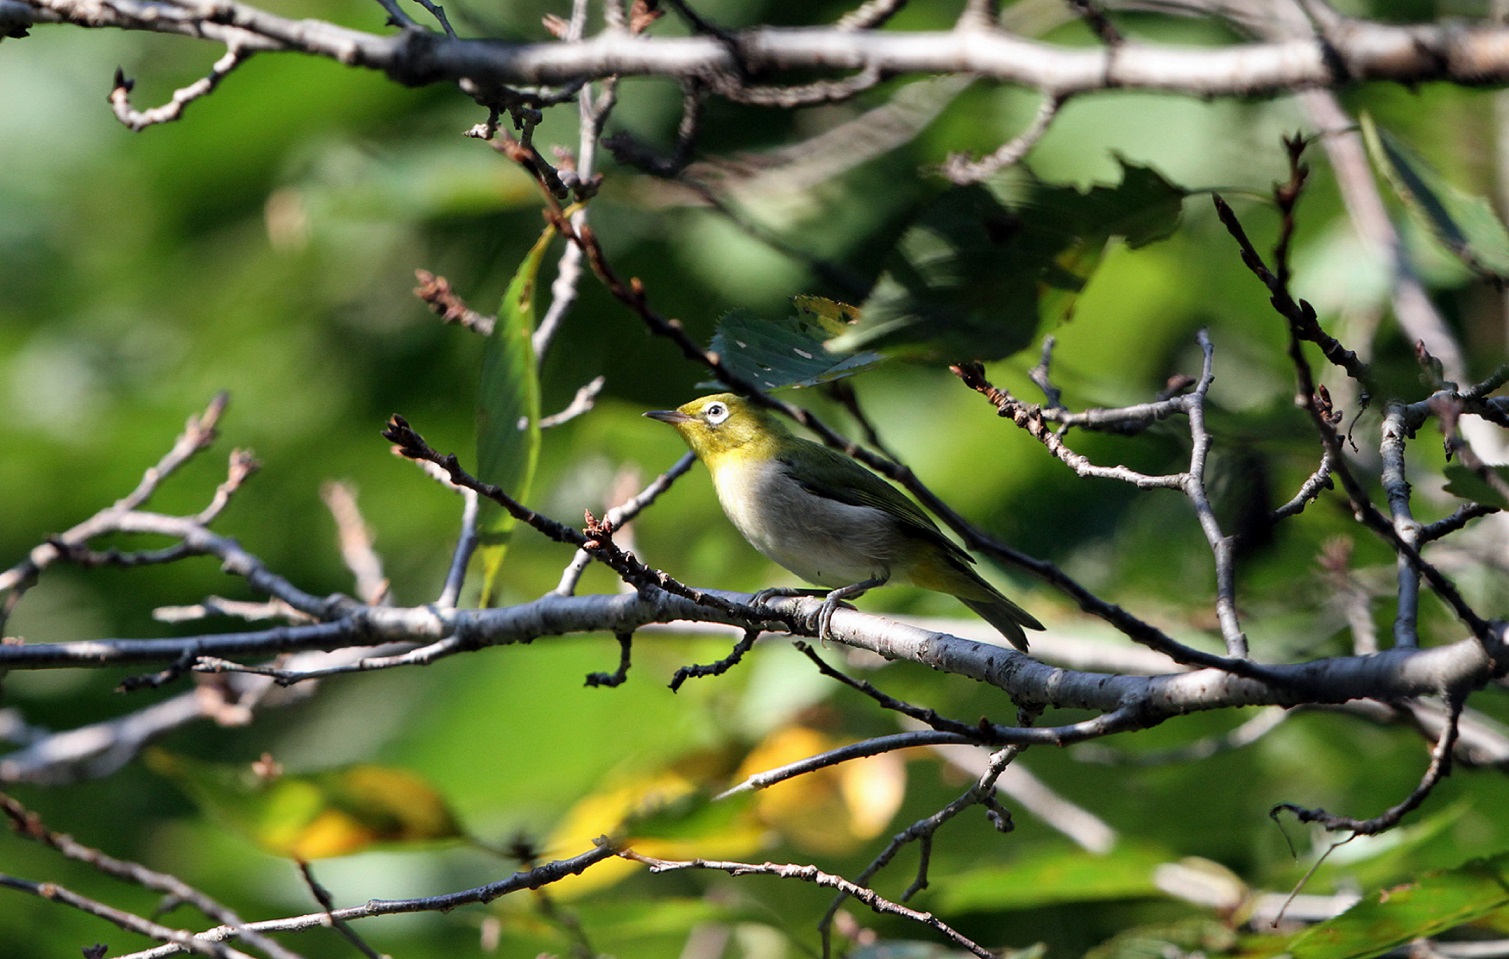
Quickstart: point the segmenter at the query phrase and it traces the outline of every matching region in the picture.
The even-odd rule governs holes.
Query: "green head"
[[[676,428],[692,451],[706,463],[728,456],[767,458],[773,456],[780,443],[790,435],[784,426],[767,411],[732,393],[722,393],[694,399],[675,410],[648,411],[642,415],[669,424]]]

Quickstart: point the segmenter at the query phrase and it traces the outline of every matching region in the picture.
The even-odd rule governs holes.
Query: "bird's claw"
[[[839,597],[829,593],[820,607],[815,617],[817,634],[821,643],[826,644],[830,637],[831,631],[831,622],[834,614],[840,605],[854,608],[851,604],[843,603]]]

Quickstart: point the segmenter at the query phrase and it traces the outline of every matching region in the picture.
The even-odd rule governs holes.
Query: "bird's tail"
[[[944,562],[925,566],[910,573],[911,582],[923,587],[952,594],[998,630],[1014,646],[1025,653],[1029,649],[1024,629],[1043,630],[1044,626],[1032,615],[1002,594],[968,565],[973,560],[961,550],[955,549]]]
[[[1014,646],[1023,652],[1028,652],[1028,641],[1024,631],[1024,627],[1036,630],[1044,629],[1041,623],[1029,613],[1013,602],[992,589],[993,596],[987,599],[959,598],[963,603],[993,626]]]

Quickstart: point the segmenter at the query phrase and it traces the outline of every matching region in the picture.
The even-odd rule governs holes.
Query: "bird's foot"
[[[886,580],[882,578],[874,578],[860,582],[841,587],[828,592],[816,616],[817,633],[821,642],[826,643],[831,636],[831,621],[836,610],[842,606],[853,609],[852,605],[844,601],[851,598],[857,598],[869,589],[883,584]]]
[[[790,597],[824,597],[828,595],[828,590],[793,587],[772,587],[761,590],[754,594],[751,600],[751,605],[763,605],[771,599]]]

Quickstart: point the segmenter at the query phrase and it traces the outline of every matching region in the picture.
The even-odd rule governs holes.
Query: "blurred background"
[[[485,144],[461,135],[485,114],[453,88],[403,89],[374,74],[289,55],[257,56],[176,123],[129,133],[105,103],[116,65],[137,82],[133,103],[153,106],[205,73],[220,51],[184,39],[43,25],[0,52],[0,422],[0,568],[124,494],[220,389],[232,396],[219,445],[166,484],[153,505],[165,511],[198,509],[214,491],[231,448],[250,448],[263,466],[216,525],[311,594],[352,590],[319,489],[329,479],[353,484],[400,605],[437,595],[459,524],[459,501],[389,452],[379,430],[400,412],[437,448],[470,458],[480,338],[440,323],[411,292],[416,268],[445,275],[473,307],[489,313],[542,225],[536,187]],[[335,678],[308,699],[235,730],[193,725],[162,744],[177,753],[239,763],[269,752],[292,771],[371,761],[415,771],[441,793],[469,832],[499,846],[522,836],[548,857],[576,854],[611,824],[571,835],[565,810],[671,772],[720,789],[753,749],[839,741],[896,731],[895,718],[821,678],[781,641],[766,642],[728,675],[666,688],[677,666],[723,656],[727,637],[645,634],[624,687],[585,689],[582,677],[617,662],[612,636],[556,638],[454,658],[429,669]],[[1150,400],[1173,375],[1199,373],[1198,328],[1215,340],[1219,507],[1233,528],[1288,499],[1317,464],[1310,428],[1292,404],[1285,331],[1213,213],[1207,190],[1222,190],[1264,252],[1278,224],[1266,194],[1289,174],[1280,137],[1314,127],[1293,99],[1238,101],[1108,92],[1071,103],[1027,160],[1043,180],[1083,186],[1118,179],[1118,158],[1153,167],[1190,193],[1177,234],[1136,251],[1113,246],[1057,337],[1053,374],[1072,408]],[[988,944],[1048,942],[1051,955],[1079,955],[1125,930],[1207,921],[1211,914],[1162,895],[1147,881],[1146,863],[1202,856],[1255,886],[1287,890],[1307,868],[1311,834],[1270,824],[1267,808],[1285,800],[1368,817],[1409,793],[1426,762],[1420,737],[1339,714],[1300,714],[1252,746],[1197,762],[1145,767],[1088,762],[1085,752],[1032,750],[1023,764],[1119,836],[1112,852],[1091,853],[1020,810],[1008,837],[971,813],[938,836],[931,889],[917,901]],[[1209,551],[1181,496],[1078,479],[939,366],[888,363],[851,381],[886,443],[952,506],[1016,547],[1059,564],[1099,593],[1195,644],[1217,645]],[[530,505],[570,525],[604,506],[625,470],[646,482],[682,454],[677,436],[638,414],[689,400],[705,377],[588,279],[543,368],[544,410],[557,411],[591,377],[607,377],[596,410],[546,433]],[[705,342],[726,310],[785,316],[794,293],[853,298],[684,191],[607,160],[591,220],[618,271],[642,278],[653,305]],[[769,175],[734,193],[743,215],[786,244],[872,281],[877,254],[942,180],[929,173],[953,151],[990,151],[1031,122],[1036,96],[979,82],[953,97],[920,96],[937,115],[915,138],[814,184]],[[103,780],[14,791],[55,829],[186,878],[256,919],[314,909],[292,866],[228,830],[136,763]],[[639,872],[560,896],[603,955],[683,956],[691,930],[722,930],[728,956],[808,956],[827,894],[799,883]],[[1387,268],[1358,241],[1318,147],[1294,247],[1295,289],[1407,399],[1422,395],[1409,343],[1389,318]],[[1328,497],[1244,553],[1241,584],[1255,655],[1271,661],[1346,653],[1352,642],[1316,558],[1354,529],[1341,501]],[[191,634],[202,626],[155,623],[152,609],[248,591],[208,561],[126,571],[53,569],[20,606],[7,631],[33,642]],[[784,818],[728,855],[810,862],[852,877],[895,830],[955,797],[971,777],[937,756],[908,754],[849,801],[799,792],[792,805],[846,824],[827,845]],[[1506,847],[1502,774],[1464,771],[1394,838],[1334,858],[1308,889],[1356,888]],[[1498,198],[1506,183],[1496,91],[1376,86],[1343,94],[1468,191]],[[736,536],[698,468],[634,526],[638,556],[694,585],[749,590],[790,581]],[[484,930],[500,933],[499,955],[568,954],[574,937],[527,898],[487,908],[370,921],[360,931],[382,951],[411,957],[485,954]],[[465,846],[366,852],[316,866],[338,903],[433,894],[492,880],[517,865]],[[744,165],[860,117],[908,84],[894,81],[849,104],[788,112],[709,101],[698,158]],[[1401,220],[1410,252],[1478,377],[1505,360],[1503,301]],[[50,670],[5,677],[3,706],[41,728],[71,729],[182,691],[110,692],[123,675]],[[60,955],[98,940],[122,953],[144,942],[67,909],[10,894],[0,912],[0,939],[12,959]],[[1015,720],[999,692],[906,665],[852,664],[885,690],[963,719]],[[0,837],[2,868],[150,912],[153,897],[13,838]],[[682,100],[671,82],[630,79],[607,128],[670,151]],[[1098,462],[1178,470],[1189,441],[1177,422],[1136,440],[1075,434],[1071,443]],[[542,15],[570,13],[563,3],[447,4],[460,33],[543,40]],[[554,587],[569,551],[520,533],[506,562],[505,601],[526,601]],[[697,9],[725,26],[831,22],[845,4],[706,0]],[[1026,576],[992,573],[1057,634],[1126,643]],[[1121,755],[1153,752],[1226,732],[1251,715],[1197,715],[1106,745]],[[1131,37],[1189,44],[1231,40],[1210,24],[1127,15],[1116,20]],[[378,32],[384,17],[375,2],[312,0],[266,8]],[[1420,519],[1443,517],[1457,505],[1441,491],[1439,442],[1412,445]],[[867,597],[862,608],[914,616],[960,617],[951,598],[896,589]],[[1096,42],[1058,3],[1022,3],[1018,12],[1054,43]],[[1361,537],[1351,558],[1359,581],[1387,590],[1393,556]],[[1031,401],[1036,347],[990,366],[991,378]],[[1402,22],[1471,11],[1403,1],[1354,5],[1357,13]],[[1464,569],[1460,585],[1487,615],[1508,613],[1501,584]],[[575,112],[549,110],[535,142],[577,148]],[[895,29],[946,29],[958,11],[930,6],[905,9]],[[307,956],[350,955],[350,947],[326,931],[287,940]],[[1433,642],[1460,638],[1442,606],[1427,598],[1423,632]],[[818,390],[792,394],[847,431],[855,425]],[[893,898],[911,881],[911,852],[877,886]],[[888,937],[922,938],[919,929],[855,910]],[[1359,446],[1375,445],[1376,412],[1361,420]],[[618,588],[594,568],[584,590]],[[655,32],[686,32],[672,15]]]

